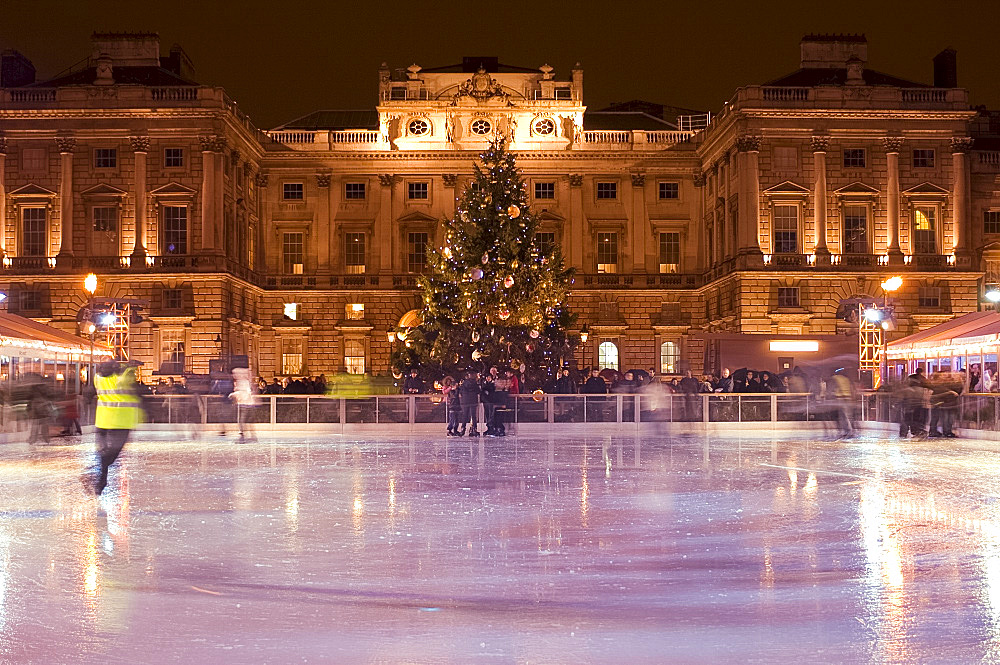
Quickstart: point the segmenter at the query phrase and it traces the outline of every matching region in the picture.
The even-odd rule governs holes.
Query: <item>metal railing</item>
[[[958,403],[954,410],[954,427],[986,431],[1000,431],[1000,394],[982,393],[973,393],[959,396]],[[861,399],[860,417],[862,421],[884,423],[898,423],[902,418],[905,406],[903,401],[892,393],[865,393]],[[929,419],[931,415],[929,408],[924,415]]]
[[[497,405],[484,405],[485,409],[496,408],[505,423],[530,424],[626,424],[686,422],[711,423],[777,423],[833,420],[838,405],[807,394],[768,393],[764,394],[730,394],[712,393],[687,396],[679,394],[541,395],[517,395]],[[223,396],[188,395],[153,395],[144,400],[147,424],[212,426],[218,424],[232,424],[238,421],[238,409],[245,410],[246,422],[275,425],[309,424],[314,425],[382,425],[447,424],[448,406],[442,395],[388,395],[349,397],[298,395],[261,395],[255,405],[239,407]]]

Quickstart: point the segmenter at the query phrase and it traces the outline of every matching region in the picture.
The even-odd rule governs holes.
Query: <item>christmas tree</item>
[[[500,137],[480,157],[483,165],[475,164],[475,179],[462,193],[453,219],[444,221],[443,246],[428,250],[428,273],[418,281],[423,294],[422,325],[406,333],[404,344],[394,357],[394,366],[399,372],[415,366],[426,375],[434,378],[472,368],[480,371],[493,366],[519,368],[523,363],[529,376],[540,383],[570,356],[572,341],[565,332],[574,318],[566,311],[565,302],[573,271],[566,269],[558,247],[540,247],[536,239],[538,224],[528,205],[528,198],[514,159]]]

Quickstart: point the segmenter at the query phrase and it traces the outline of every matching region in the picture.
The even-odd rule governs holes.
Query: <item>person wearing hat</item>
[[[95,421],[97,451],[100,464],[100,471],[97,478],[85,478],[85,482],[95,494],[100,495],[106,487],[109,468],[118,458],[131,432],[139,424],[141,403],[138,394],[134,368],[112,361],[104,361],[98,365],[94,381],[97,397]]]

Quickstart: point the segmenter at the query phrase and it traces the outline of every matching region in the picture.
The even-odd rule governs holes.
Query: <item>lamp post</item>
[[[98,285],[98,280],[96,274],[90,273],[84,278],[84,290],[91,296],[87,306],[88,319],[88,325],[87,330],[89,334],[90,342],[90,359],[87,378],[89,383],[93,384],[93,362],[94,338],[96,330],[96,326],[93,320],[93,298],[96,292]]]
[[[581,343],[584,356],[585,367],[591,366],[586,361],[587,356],[586,349],[586,344],[589,338],[589,327],[585,324],[580,331],[579,336]]]
[[[894,276],[887,279],[880,284],[883,291],[883,307],[884,315],[881,323],[882,331],[882,363],[883,367],[882,376],[882,381],[885,382],[888,377],[887,336],[889,326],[889,322],[891,318],[888,307],[888,301],[889,295],[899,289],[903,281],[900,276]]]

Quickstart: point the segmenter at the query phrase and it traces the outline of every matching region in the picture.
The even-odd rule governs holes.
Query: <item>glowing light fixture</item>
[[[387,338],[390,343],[395,342],[396,340],[397,334],[395,330],[391,329],[387,331]]]
[[[787,352],[817,352],[819,349],[819,342],[814,340],[774,340],[769,342],[769,347],[770,351]]]
[[[864,310],[864,315],[866,319],[870,322],[875,323],[879,322],[882,318],[882,312],[875,308],[868,308]]]
[[[881,283],[881,288],[885,291],[889,292],[893,292],[899,289],[903,282],[902,277],[898,276],[894,276],[887,279]]]
[[[1000,302],[1000,290],[996,287],[991,287],[985,294],[986,299],[993,303],[997,303]]]
[[[90,273],[85,277],[84,284],[84,289],[93,296],[96,291],[98,283],[97,277],[95,273]]]
[[[109,326],[113,325],[116,321],[116,317],[114,314],[108,313],[101,316],[101,323],[104,325]]]

